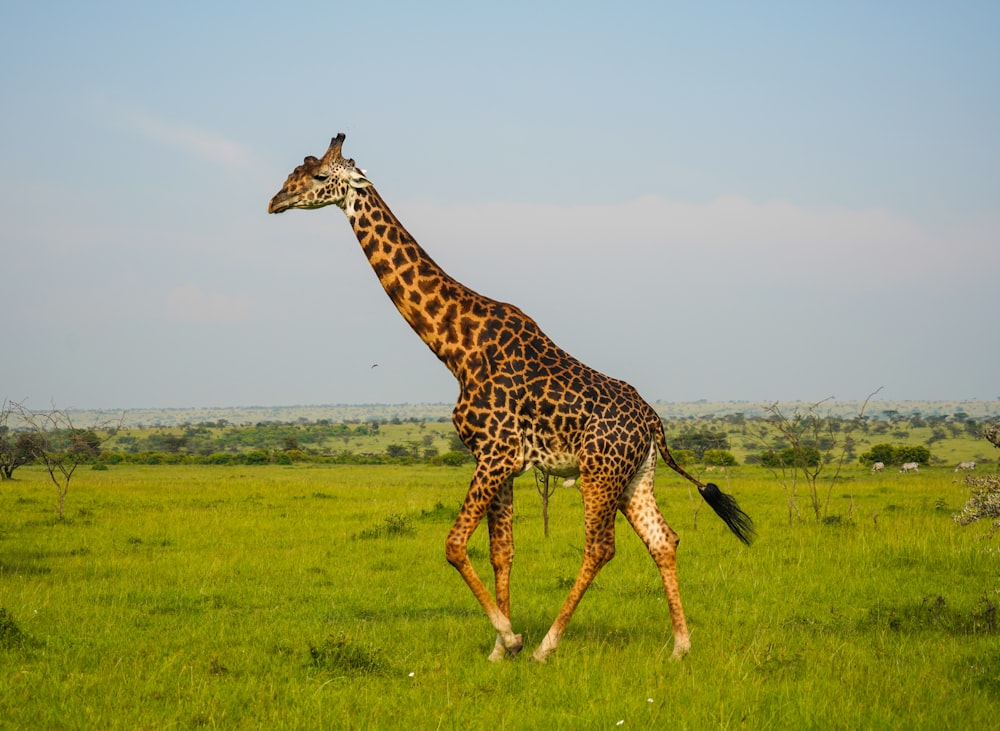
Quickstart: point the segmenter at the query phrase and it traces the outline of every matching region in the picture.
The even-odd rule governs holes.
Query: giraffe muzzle
[[[284,191],[280,192],[271,199],[268,205],[268,213],[281,213],[293,207],[289,200],[289,196]]]

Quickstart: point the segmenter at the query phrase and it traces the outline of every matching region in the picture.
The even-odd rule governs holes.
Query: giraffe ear
[[[349,177],[349,183],[351,187],[359,189],[365,188],[372,185],[371,181],[366,178],[365,171],[357,168],[352,168]]]

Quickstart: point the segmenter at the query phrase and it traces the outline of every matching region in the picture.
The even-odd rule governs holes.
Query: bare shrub
[[[980,520],[993,520],[988,536],[989,537],[1000,531],[1000,473],[990,473],[982,475],[965,477],[965,481],[970,490],[970,496],[961,513],[957,513],[953,517],[958,524],[964,526]],[[986,428],[983,433],[984,438],[996,447],[1000,449],[1000,430],[995,424]]]

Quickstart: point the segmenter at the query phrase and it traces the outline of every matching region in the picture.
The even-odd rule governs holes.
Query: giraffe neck
[[[445,272],[427,253],[397,219],[373,186],[359,190],[346,202],[345,211],[364,253],[384,289],[398,310],[414,331],[460,381],[475,347],[476,313],[482,317],[490,306],[498,304],[464,286]]]

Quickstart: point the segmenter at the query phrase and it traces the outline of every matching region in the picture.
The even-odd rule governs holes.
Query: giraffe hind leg
[[[656,452],[652,451],[650,458],[622,497],[620,509],[645,544],[658,568],[667,598],[673,628],[674,644],[671,659],[680,659],[689,652],[691,644],[681,601],[676,564],[676,550],[680,539],[669,526],[656,504],[653,488]]]
[[[581,490],[584,500],[586,534],[583,561],[580,571],[563,606],[551,627],[531,657],[538,662],[545,662],[547,658],[557,647],[562,634],[586,591],[601,568],[613,558],[615,553],[615,540],[614,527],[616,512],[615,504],[597,495],[588,486],[588,481],[581,477]]]

